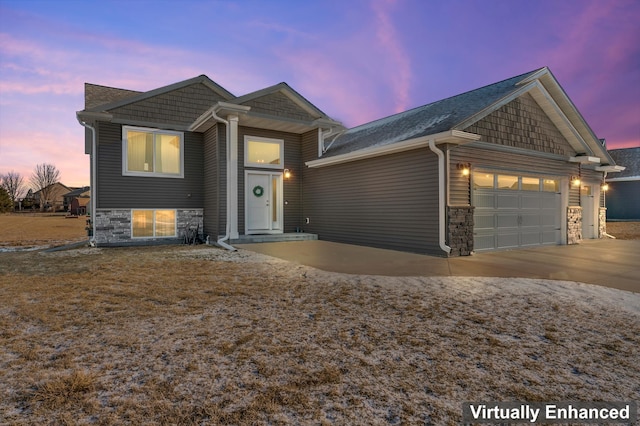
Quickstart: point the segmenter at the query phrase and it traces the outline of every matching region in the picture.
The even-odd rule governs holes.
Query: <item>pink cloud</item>
[[[395,103],[394,112],[401,112],[408,109],[410,97],[409,95],[411,84],[412,75],[410,58],[402,46],[390,15],[390,8],[396,4],[395,0],[388,0],[386,1],[372,1],[372,7],[376,17],[376,34],[382,48],[390,58],[388,64],[392,64],[392,68],[388,74],[392,79],[391,83],[394,89],[394,93]]]

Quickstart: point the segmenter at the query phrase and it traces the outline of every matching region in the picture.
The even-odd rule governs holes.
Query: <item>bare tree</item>
[[[46,163],[37,164],[30,180],[36,192],[40,191],[39,197],[40,205],[40,211],[44,211],[45,206],[49,202],[54,202],[50,199],[54,189],[53,185],[59,180],[60,172],[54,165]]]
[[[4,175],[0,175],[0,184],[7,192],[13,204],[22,197],[26,188],[25,189],[24,183],[24,179],[19,173],[12,170]]]

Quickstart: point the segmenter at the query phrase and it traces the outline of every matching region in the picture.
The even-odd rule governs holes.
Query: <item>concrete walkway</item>
[[[352,274],[395,276],[472,276],[536,278],[573,281],[595,284],[640,293],[640,240],[612,240],[585,240],[580,245],[562,246],[549,246],[526,249],[482,253],[467,257],[444,258],[323,241],[307,241],[252,244],[238,244],[236,247],[264,254],[328,271]]]

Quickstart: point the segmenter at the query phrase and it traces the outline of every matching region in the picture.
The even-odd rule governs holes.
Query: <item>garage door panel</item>
[[[542,234],[542,244],[560,244],[559,232],[554,229],[555,230],[551,230],[543,231]]]
[[[487,208],[491,208],[491,209],[495,208],[495,195],[493,194],[479,193],[477,197],[474,198],[475,204],[476,202],[475,207],[478,209]]]
[[[524,246],[535,245],[539,245],[541,242],[540,233],[539,231],[535,231],[529,232],[523,231],[521,234],[521,245]]]
[[[532,194],[523,194],[521,200],[521,208],[524,209],[540,209],[541,205],[541,201],[538,193],[534,193]]]
[[[518,208],[519,206],[518,194],[516,192],[512,194],[497,194],[497,208],[500,209],[505,208],[509,209]]]
[[[496,214],[496,222],[497,228],[518,228],[518,214],[508,213],[510,214]]]
[[[495,237],[493,234],[489,235],[485,235],[479,234],[474,237],[474,250],[481,250],[494,249],[496,245],[495,242]]]
[[[539,227],[541,224],[541,216],[536,214],[522,214],[521,217],[521,226],[524,227],[532,227],[530,226]]]
[[[519,243],[519,232],[512,232],[514,233],[497,234],[497,248],[509,248],[518,247]]]
[[[479,230],[484,229],[491,229],[495,228],[495,215],[492,213],[480,213],[474,216],[474,225],[475,229]]]

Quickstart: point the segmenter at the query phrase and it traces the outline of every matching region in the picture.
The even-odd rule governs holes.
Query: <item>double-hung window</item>
[[[123,131],[123,175],[130,176],[163,177],[180,178],[184,177],[184,133],[171,131],[124,126]]]

